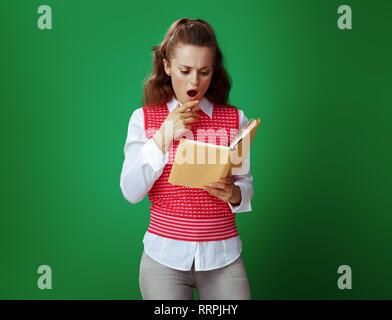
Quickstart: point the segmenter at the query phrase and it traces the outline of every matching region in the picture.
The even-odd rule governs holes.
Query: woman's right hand
[[[169,113],[167,117],[162,124],[160,128],[155,134],[153,138],[156,144],[161,150],[165,154],[168,150],[171,142],[181,136],[192,128],[191,124],[197,122],[200,116],[200,114],[196,112],[192,111],[193,108],[196,107],[199,102],[198,100],[194,100],[186,103],[181,106],[179,104]],[[191,111],[185,111],[190,108],[191,108]]]

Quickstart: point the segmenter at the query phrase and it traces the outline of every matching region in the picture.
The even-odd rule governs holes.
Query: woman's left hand
[[[240,188],[234,184],[234,179],[231,175],[231,177],[223,178],[216,182],[211,183],[203,187],[208,193],[217,197],[226,202],[230,201],[233,204],[238,204],[242,201]]]

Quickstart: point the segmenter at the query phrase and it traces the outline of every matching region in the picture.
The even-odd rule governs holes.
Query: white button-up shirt
[[[157,146],[153,138],[147,139],[144,126],[144,114],[142,108],[138,108],[133,113],[129,122],[127,138],[124,148],[125,159],[123,164],[120,181],[120,185],[124,198],[134,204],[142,200],[152,187],[155,181],[160,177],[169,158],[169,152],[163,153]],[[191,270],[193,264],[196,271],[205,271],[223,267],[234,261],[240,256],[242,249],[242,243],[239,236],[228,239],[216,241],[200,241],[202,242],[176,240],[155,235],[147,231],[143,240],[145,253],[163,265],[180,270]],[[251,211],[251,200],[254,194],[252,183],[253,179],[250,173],[249,153],[240,171],[233,175],[235,185],[240,187],[242,199],[240,204],[235,206],[228,202],[233,213],[246,212]],[[213,105],[205,96],[199,104],[201,110],[212,119]],[[239,109],[239,115],[240,131],[248,121],[243,111]],[[167,104],[170,113],[178,104],[183,105],[174,98]]]

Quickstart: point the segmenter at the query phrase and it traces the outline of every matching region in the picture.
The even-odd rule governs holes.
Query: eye
[[[201,72],[202,75],[207,76],[209,73],[210,72]],[[188,74],[190,72],[188,71],[180,71],[184,74]]]

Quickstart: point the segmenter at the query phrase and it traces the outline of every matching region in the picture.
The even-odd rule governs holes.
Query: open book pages
[[[181,139],[177,148],[173,164],[169,178],[169,183],[188,187],[201,188],[209,183],[217,181],[222,178],[237,174],[241,169],[249,152],[253,137],[257,129],[260,119],[255,120],[251,119],[238,135],[233,139],[233,143],[229,146],[218,145],[201,141],[186,139]]]
[[[259,124],[260,120],[260,119],[255,120],[252,117],[244,127],[233,140],[230,146],[215,145],[215,144],[205,142],[201,141],[187,139],[187,142],[201,145],[212,146],[218,148],[220,148],[226,150],[234,150],[240,141]]]
[[[256,126],[257,126],[260,120],[258,119],[256,120],[252,118],[248,122],[238,135],[234,138],[229,148],[232,150],[236,147],[239,142]]]

